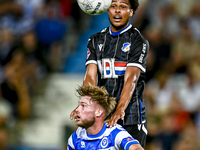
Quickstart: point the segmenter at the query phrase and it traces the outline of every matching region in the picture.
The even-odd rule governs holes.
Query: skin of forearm
[[[96,79],[91,76],[85,75],[88,77],[85,77],[83,84],[83,85],[87,85],[91,84],[92,86],[96,86]]]
[[[140,74],[140,71],[137,71],[137,73],[132,73],[131,69],[133,69],[129,67],[127,70],[126,75],[125,73],[125,78],[124,85],[120,98],[120,100],[118,104],[117,109],[121,108],[124,111],[127,107],[128,106],[134,91]]]
[[[97,84],[97,66],[94,64],[89,64],[87,67],[87,69],[83,83],[83,85],[87,85],[91,84],[92,86],[96,86]]]
[[[134,144],[130,146],[129,149],[130,150],[145,150],[138,144]]]
[[[124,87],[121,94],[120,100],[117,106],[117,110],[119,108],[123,108],[124,111],[127,107],[130,101],[132,96],[135,89],[135,88],[137,81],[135,80],[129,79],[124,83]]]

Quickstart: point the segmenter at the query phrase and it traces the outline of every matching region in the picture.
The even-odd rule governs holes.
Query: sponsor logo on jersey
[[[128,141],[129,141],[132,139],[130,138],[125,139]]]
[[[131,44],[127,42],[128,43],[124,43],[122,49],[122,51],[127,52],[131,49],[130,48]]]
[[[108,139],[109,138],[105,137],[101,140],[101,146],[102,148],[106,148],[108,145]]]
[[[101,77],[104,78],[118,78],[118,76],[124,75],[127,67],[127,63],[125,62],[117,62],[116,60],[116,63],[114,58],[109,59],[111,58],[105,58],[103,59],[101,60],[103,61],[99,60],[97,61],[100,73],[101,73]]]
[[[87,52],[87,59],[88,59],[91,53],[88,47]]]
[[[81,141],[81,148],[85,148],[86,146],[85,147],[85,142],[83,141]]]
[[[143,47],[142,52],[140,56],[138,61],[141,63],[143,63],[143,61],[146,51],[147,46],[144,42],[143,45]]]
[[[146,53],[147,45],[148,44],[143,43],[143,47],[142,52],[145,53]]]
[[[144,124],[146,121],[147,120],[143,121],[142,120],[142,124],[138,124],[138,130],[140,131],[141,129],[145,132],[146,136],[148,132]]]
[[[103,44],[99,44],[98,47],[100,52],[102,50],[103,46]]]

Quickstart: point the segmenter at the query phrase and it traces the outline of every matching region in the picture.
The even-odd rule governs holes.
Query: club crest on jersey
[[[88,59],[91,53],[88,47],[87,52],[87,59]]]
[[[131,43],[126,42],[128,43],[124,43],[122,49],[123,52],[128,52],[130,50],[131,44]]]
[[[104,137],[101,142],[101,146],[102,148],[106,148],[108,145],[108,138],[106,137]]]
[[[130,48],[131,44],[127,42],[128,43],[124,43],[122,49],[122,51],[127,52],[131,49]]]

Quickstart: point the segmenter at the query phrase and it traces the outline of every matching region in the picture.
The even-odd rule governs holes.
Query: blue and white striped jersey
[[[87,134],[86,129],[81,127],[80,127],[72,134],[68,140],[68,145],[67,150],[103,150],[101,149],[108,150],[117,150],[121,148],[127,150],[128,150],[131,145],[134,144],[139,144],[139,143],[136,139],[132,138],[130,134],[120,125],[117,124],[117,125],[111,128],[104,124],[103,128],[102,129],[99,133],[95,135],[91,135]]]

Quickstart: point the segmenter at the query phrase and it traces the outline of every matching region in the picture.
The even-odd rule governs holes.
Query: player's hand
[[[75,109],[71,112],[70,117],[70,119],[73,120],[76,114],[76,109]]]
[[[116,110],[110,118],[107,125],[108,127],[112,127],[116,125],[116,124],[119,119],[124,120],[125,113],[123,109],[116,109]]]

